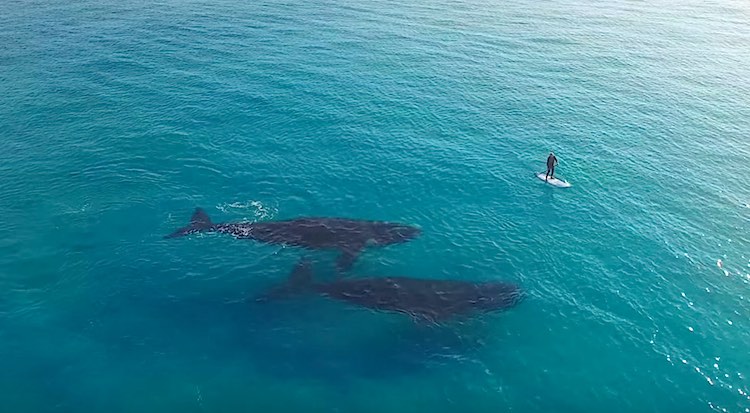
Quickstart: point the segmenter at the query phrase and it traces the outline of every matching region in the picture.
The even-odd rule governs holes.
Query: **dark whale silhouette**
[[[373,309],[407,314],[416,320],[434,323],[445,321],[458,317],[465,317],[477,312],[487,312],[509,308],[517,304],[522,298],[523,294],[517,285],[501,282],[487,282],[477,283],[465,281],[425,279],[403,277],[355,278],[340,279],[326,283],[314,283],[312,276],[312,265],[310,261],[303,259],[295,267],[286,284],[262,296],[261,299],[285,298],[299,293],[312,292],[334,299]]]
[[[422,231],[416,227],[395,223],[335,218],[325,218],[309,217],[283,221],[261,222],[213,223],[205,211],[198,207],[191,218],[190,224],[164,237],[173,238],[201,232],[214,232],[228,234],[240,239],[248,239],[275,244],[291,245],[311,249],[335,249],[342,252],[336,264],[339,270],[348,270],[366,246],[383,246],[406,242],[418,236]]]

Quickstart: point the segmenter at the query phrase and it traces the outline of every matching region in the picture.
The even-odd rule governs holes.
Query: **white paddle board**
[[[545,182],[547,183],[554,186],[563,188],[567,188],[573,186],[569,182],[561,180],[557,178],[550,178]],[[542,172],[544,173],[539,173],[536,175],[540,180],[545,181],[545,179],[546,173]]]

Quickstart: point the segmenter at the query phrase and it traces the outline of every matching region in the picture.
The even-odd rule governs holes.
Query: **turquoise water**
[[[407,411],[456,412],[712,411],[747,412],[750,407],[750,184],[750,7],[746,1],[456,1],[175,1],[0,1],[0,355],[0,398],[3,412],[229,412],[252,411],[365,412]],[[246,299],[282,282],[303,251],[217,236],[164,240],[160,237],[185,224],[195,206],[205,207],[216,220],[269,220],[314,215],[390,220],[420,225],[424,235],[410,243],[365,252],[350,276],[405,276],[516,282],[529,294],[516,308],[441,327],[417,326],[405,316],[380,313],[311,297],[265,304]],[[555,189],[534,178],[550,149],[562,160],[557,173],[574,184],[570,189]],[[313,253],[317,260],[334,262],[333,253]]]

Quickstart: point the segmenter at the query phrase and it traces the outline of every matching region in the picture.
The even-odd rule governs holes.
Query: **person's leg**
[[[550,169],[551,168],[547,167],[546,175],[545,177],[545,181],[547,181],[547,180],[550,175]]]
[[[553,165],[550,169],[550,178],[551,176],[554,180],[554,174],[555,168]]]

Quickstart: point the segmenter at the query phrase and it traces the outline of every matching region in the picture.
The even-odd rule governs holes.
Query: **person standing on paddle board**
[[[554,173],[555,167],[558,163],[558,161],[556,157],[553,152],[550,152],[550,153],[547,159],[547,170],[545,178],[546,182],[550,176],[554,179]]]

